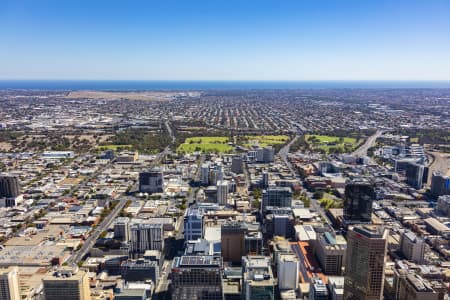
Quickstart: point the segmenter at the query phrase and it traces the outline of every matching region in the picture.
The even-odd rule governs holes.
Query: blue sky
[[[0,79],[130,79],[153,80],[450,80],[450,0],[298,0],[292,1],[236,0],[180,1],[164,0],[154,1],[122,0],[1,0],[0,5]]]

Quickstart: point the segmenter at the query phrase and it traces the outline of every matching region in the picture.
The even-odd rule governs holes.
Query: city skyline
[[[0,80],[20,79],[161,80],[362,80],[450,80],[450,43],[446,38],[450,24],[450,3],[437,0],[425,3],[421,1],[379,1],[372,3],[357,1],[286,1],[281,4],[274,1],[262,1],[257,4],[239,1],[159,2],[134,2],[132,6],[119,1],[95,2],[24,1],[20,2],[6,1],[0,12],[0,22],[4,46],[0,50]]]

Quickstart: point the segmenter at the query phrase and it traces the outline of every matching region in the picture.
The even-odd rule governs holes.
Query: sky
[[[292,1],[240,0],[208,0],[204,1],[186,0],[144,0],[0,0],[0,79],[123,80],[450,80],[450,0],[296,0]]]

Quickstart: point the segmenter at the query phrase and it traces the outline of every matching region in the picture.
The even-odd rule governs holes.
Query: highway
[[[377,138],[379,138],[383,133],[383,131],[378,129],[374,134],[367,138],[365,142],[352,153],[353,156],[363,157],[368,155],[367,154],[368,149],[374,146]]]

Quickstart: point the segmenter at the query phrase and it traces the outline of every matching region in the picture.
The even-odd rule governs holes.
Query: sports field
[[[187,138],[184,143],[177,148],[177,152],[186,153],[190,153],[194,152],[199,151],[206,153],[212,153],[210,152],[219,153],[229,153],[234,149],[233,146],[228,145],[229,139],[228,137],[220,137],[214,136],[212,137],[195,137]]]
[[[337,152],[342,153],[347,152],[351,152],[359,146],[364,140],[358,140],[354,138],[348,137],[342,137],[344,138],[334,136],[320,135],[306,135],[305,137],[308,144],[310,144],[313,149],[323,149],[326,153]]]
[[[258,136],[245,136],[246,142],[245,140],[244,146],[249,147],[249,146],[258,145],[261,147],[271,146],[279,144],[283,144],[286,143],[289,139],[289,137],[285,135],[262,135]]]

